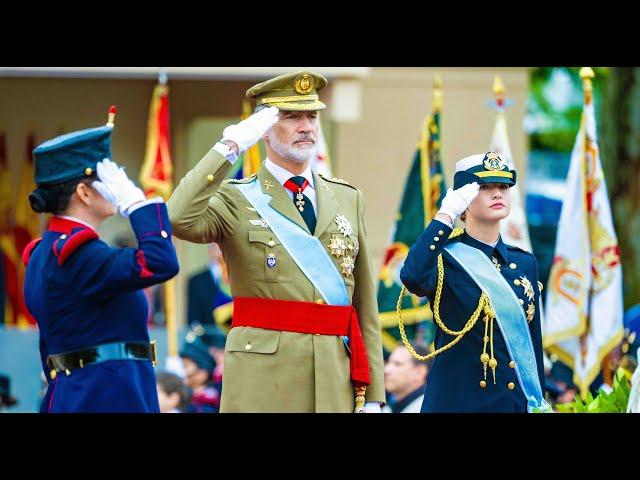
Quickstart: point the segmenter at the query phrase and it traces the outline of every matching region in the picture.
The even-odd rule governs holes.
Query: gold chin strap
[[[432,358],[450,348],[461,340],[465,334],[473,328],[481,313],[485,313],[483,319],[485,323],[484,346],[480,359],[483,365],[484,375],[484,380],[480,382],[481,387],[486,387],[487,364],[492,370],[495,384],[495,370],[497,362],[494,356],[493,343],[493,322],[495,314],[488,296],[483,291],[479,299],[477,308],[460,331],[455,331],[448,328],[441,319],[439,310],[444,278],[444,267],[441,253],[437,258],[438,277],[433,309],[433,316],[438,326],[446,333],[455,337],[452,341],[440,348],[424,356],[419,355],[411,346],[405,332],[401,311],[402,307],[402,300],[407,287],[402,286],[396,309],[398,317],[398,324],[401,337],[404,345],[414,358],[423,361]],[[464,230],[460,228],[455,228],[448,238],[454,238],[462,234]],[[490,356],[486,353],[487,343],[490,343]]]

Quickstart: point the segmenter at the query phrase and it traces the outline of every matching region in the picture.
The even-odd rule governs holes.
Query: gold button
[[[56,378],[57,375],[57,371],[54,369],[53,368],[50,372],[50,376],[52,380]]]
[[[430,250],[433,250],[431,251],[435,250],[435,246],[434,245],[430,245]]]
[[[439,237],[435,236],[437,237],[434,237],[434,241],[437,241],[435,242],[439,241]]]
[[[315,336],[319,336],[321,334],[316,334],[318,333],[314,334]]]
[[[509,382],[507,386],[509,390],[513,390],[515,388],[515,384],[513,382]]]
[[[512,262],[512,263],[509,264],[509,266],[511,269],[515,269],[517,265],[516,264]]]
[[[164,230],[163,229],[160,233],[162,237],[166,239],[167,237],[168,239],[168,235],[166,231]]]
[[[324,304],[324,300],[322,299],[317,299],[316,302],[318,304]]]
[[[90,175],[91,175],[93,171],[91,167],[87,167],[86,169],[85,167],[85,175],[89,176]]]
[[[515,279],[513,283],[515,284],[513,285],[519,286],[521,283],[519,279]]]
[[[480,387],[482,388],[486,388],[486,381],[482,380],[480,382]]]
[[[509,367],[513,369],[514,367],[515,369],[515,363],[513,360],[509,362]]]
[[[66,240],[67,236],[66,234],[62,234],[60,237],[60,239],[64,240],[65,238]]]
[[[215,178],[214,175],[210,174],[207,177],[207,181],[210,182],[212,182],[214,179]]]
[[[276,244],[275,243],[273,240],[270,240],[268,243],[269,246],[272,247]]]
[[[249,350],[251,350],[252,346],[249,342],[248,344],[246,344],[244,348],[248,351]]]
[[[524,300],[523,299],[519,299],[520,304],[523,305],[524,305]]]
[[[439,230],[438,234],[441,235],[443,235],[445,233],[441,230]]]

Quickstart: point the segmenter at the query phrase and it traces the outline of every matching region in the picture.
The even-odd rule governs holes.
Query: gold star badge
[[[331,254],[337,258],[344,255],[347,247],[346,246],[343,238],[337,237],[332,237],[329,245],[328,246]]]
[[[356,257],[359,251],[359,243],[356,237],[351,237],[351,239],[347,241],[347,247],[352,255]]]
[[[340,265],[342,269],[342,274],[346,277],[348,277],[352,275],[353,270],[355,266],[353,259],[348,255],[346,255],[343,259],[342,263]]]
[[[530,303],[526,311],[526,316],[527,320],[529,323],[533,320],[535,313],[535,305],[532,303]]]
[[[525,277],[527,276],[520,276],[521,284],[523,287],[525,296],[527,297],[529,301],[533,301],[534,297],[534,291],[531,282]]]

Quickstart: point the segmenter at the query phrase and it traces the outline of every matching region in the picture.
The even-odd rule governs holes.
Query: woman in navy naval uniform
[[[178,264],[171,238],[171,228],[165,205],[161,198],[146,200],[144,194],[110,158],[113,113],[106,126],[69,133],[43,143],[34,150],[36,188],[28,197],[34,211],[54,213],[48,229],[41,238],[30,243],[22,254],[25,265],[25,301],[30,312],[37,320],[40,331],[40,355],[49,384],[40,412],[159,412],[154,370],[155,352],[147,330],[147,300],[141,288],[168,280],[178,273]],[[129,219],[138,241],[138,248],[112,248],[99,239],[97,231],[103,221],[117,212]]]
[[[495,152],[467,157],[457,162],[453,189],[449,189],[435,218],[411,248],[401,272],[401,281],[411,293],[429,298],[436,324],[435,351],[430,356],[436,356],[426,386],[421,412],[517,412],[548,411],[548,406],[543,397],[544,385],[540,316],[540,287],[536,259],[532,254],[503,242],[499,234],[499,222],[509,214],[511,206],[510,187],[516,184],[516,175]],[[452,230],[453,223],[460,214],[467,228]]]

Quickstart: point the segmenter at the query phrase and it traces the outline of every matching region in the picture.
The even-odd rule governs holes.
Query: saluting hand
[[[438,212],[446,215],[450,218],[452,223],[455,222],[455,219],[466,210],[478,194],[480,188],[478,182],[473,182],[473,183],[465,185],[455,190],[450,187],[442,201],[440,210]]]
[[[224,129],[222,142],[227,141],[234,142],[237,146],[239,151],[236,153],[240,154],[259,141],[266,131],[274,125],[278,120],[279,109],[275,107],[267,107],[254,114],[237,124],[231,125]]]
[[[128,177],[124,169],[106,158],[97,163],[97,173],[99,180],[93,182],[92,186],[106,199],[115,205],[123,216],[129,217],[129,208],[137,203],[145,200],[146,198],[143,191],[134,184]]]

